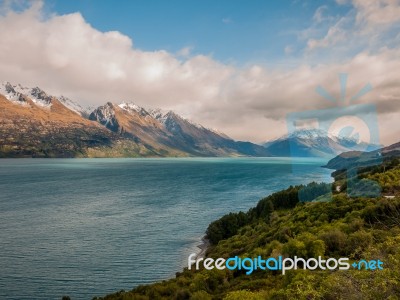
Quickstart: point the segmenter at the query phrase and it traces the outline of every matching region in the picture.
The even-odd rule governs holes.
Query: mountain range
[[[133,103],[124,102],[117,104],[109,102],[97,108],[90,110],[83,107],[77,102],[63,96],[57,97],[48,94],[39,87],[27,88],[19,84],[15,85],[5,81],[0,87],[0,157],[161,157],[170,156],[174,157],[191,156],[270,156],[264,147],[248,142],[235,141],[226,135],[194,123],[184,118],[172,111],[164,111],[160,109],[154,109],[148,110]]]
[[[350,136],[335,136],[321,129],[300,129],[274,140],[264,143],[263,145],[267,150],[269,154],[273,156],[296,157],[322,157],[331,158],[344,152],[351,150],[362,150],[368,148],[372,150],[379,149],[378,145],[374,146],[361,142]]]
[[[131,102],[124,102],[117,104],[110,102],[96,108],[85,108],[78,102],[63,96],[54,97],[38,87],[28,88],[19,84],[15,85],[4,81],[0,86],[0,157],[174,157],[197,156],[201,157],[226,156],[246,156],[319,157],[332,158],[349,150],[362,150],[366,144],[357,142],[353,137],[337,137],[319,129],[302,129],[260,145],[249,142],[236,141],[224,134],[195,123],[172,111],[165,111],[161,109],[146,109]]]

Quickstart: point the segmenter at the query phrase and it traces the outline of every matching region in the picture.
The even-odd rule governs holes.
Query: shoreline
[[[197,244],[197,248],[199,248],[199,252],[197,254],[195,258],[196,260],[200,258],[205,258],[205,254],[210,245],[210,242],[205,236],[201,238],[201,242],[198,246]]]

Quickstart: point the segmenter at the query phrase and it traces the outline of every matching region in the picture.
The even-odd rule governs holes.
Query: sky
[[[222,131],[235,139],[262,142],[287,134],[287,121],[290,114],[311,111],[324,111],[318,115],[333,121],[338,116],[328,113],[338,106],[350,105],[348,100],[369,83],[372,90],[350,104],[371,104],[374,111],[364,112],[361,106],[352,108],[353,114],[377,115],[380,143],[387,144],[399,141],[398,119],[400,108],[400,0],[264,1],[212,0],[192,1],[148,1],[62,0],[44,1],[2,0],[0,4],[0,80],[30,86],[38,86],[54,96],[63,95],[86,105],[99,106],[108,101],[114,102],[131,101],[146,108],[170,109],[202,125]],[[347,73],[346,96],[342,101],[331,101],[316,91],[322,87],[334,98],[342,98],[339,74]]]
[[[285,47],[291,45],[294,53],[296,34],[299,26],[308,26],[317,8],[325,4],[321,1],[312,1],[307,4],[295,3],[291,1],[272,1],[256,0],[247,2],[235,0],[231,1],[215,1],[211,0],[195,1],[119,1],[117,6],[111,1],[74,1],[55,1],[47,3],[47,9],[61,14],[74,13],[78,9],[87,22],[100,31],[108,31],[117,30],[131,38],[134,42],[135,47],[144,51],[165,50],[171,53],[178,53],[183,49],[191,49],[192,54],[212,55],[214,59],[226,63],[247,64],[252,61],[263,61],[273,63],[283,63],[282,54]],[[339,6],[335,9],[343,10]]]

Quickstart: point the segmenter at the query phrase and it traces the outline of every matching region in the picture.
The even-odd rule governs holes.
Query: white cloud
[[[391,24],[400,21],[400,0],[353,0],[353,5],[357,10],[357,14],[356,18],[358,23],[364,25],[373,26],[385,24]]]
[[[329,8],[325,5],[318,7],[314,14],[313,19],[316,23],[320,23],[327,20],[331,19],[331,17],[330,16],[326,16],[325,13],[328,9]]]
[[[304,64],[290,70],[270,70],[258,65],[240,68],[218,62],[211,57],[202,55],[190,56],[190,49],[183,49],[176,55],[163,51],[142,51],[135,48],[132,39],[118,32],[100,32],[88,24],[79,13],[64,15],[43,16],[40,6],[33,6],[21,13],[9,11],[0,18],[0,71],[0,79],[31,86],[39,86],[55,95],[62,94],[70,98],[92,105],[100,105],[108,101],[133,101],[142,106],[172,109],[208,127],[217,128],[237,139],[263,141],[285,133],[285,117],[288,112],[326,108],[331,106],[314,92],[316,85],[321,85],[334,95],[339,96],[338,72],[349,72],[349,94],[355,94],[365,83],[370,82],[374,87],[373,92],[363,98],[364,102],[377,102],[383,127],[383,141],[387,143],[394,137],[393,128],[397,128],[396,118],[384,118],[399,111],[400,79],[398,72],[400,65],[400,49],[381,48],[377,53],[363,52],[343,62],[312,66]]]
[[[309,39],[307,43],[307,45],[309,50],[313,50],[317,48],[325,48],[336,45],[337,44],[346,40],[347,35],[348,37],[347,31],[344,27],[343,24],[347,23],[347,19],[345,18],[341,18],[338,22],[331,27],[330,27],[328,31],[324,37],[320,39]]]
[[[311,33],[318,31],[314,29],[320,27],[320,23],[327,20],[331,21],[335,20],[335,16],[329,16],[327,6],[321,6],[316,10],[313,18],[314,22],[312,26],[305,31],[310,34],[308,35],[307,48],[308,51],[320,48],[325,48],[335,46],[346,46],[351,52],[355,46],[365,45],[371,48],[379,48],[384,41],[381,40],[389,30],[395,28],[399,29],[400,15],[400,0],[351,0],[350,2],[353,8],[346,15],[339,18],[332,24],[327,29],[323,36],[311,37]],[[339,5],[347,4],[347,1],[337,1]]]
[[[188,46],[186,47],[185,47],[179,50],[177,53],[178,56],[186,57],[190,56],[191,52],[193,51],[193,47],[192,46]]]

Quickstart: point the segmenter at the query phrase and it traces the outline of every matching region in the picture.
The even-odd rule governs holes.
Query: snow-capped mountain
[[[117,106],[129,112],[136,112],[140,114],[141,116],[145,117],[149,115],[149,113],[143,108],[131,102],[123,102]]]
[[[63,96],[55,97],[47,93],[39,87],[29,88],[20,84],[14,85],[8,82],[3,82],[0,86],[0,95],[4,95],[0,100],[1,105],[10,109],[1,111],[4,123],[0,123],[0,130],[2,134],[11,138],[10,143],[16,147],[24,148],[24,145],[14,145],[14,136],[17,131],[39,134],[35,141],[45,140],[49,137],[56,141],[61,139],[66,143],[63,131],[68,131],[70,137],[78,138],[70,143],[76,145],[86,145],[83,150],[76,146],[79,153],[87,153],[88,149],[96,144],[96,151],[103,146],[112,149],[119,146],[132,143],[134,150],[120,149],[116,152],[112,150],[106,150],[114,155],[131,155],[178,156],[186,155],[197,156],[230,156],[234,155],[263,156],[304,156],[331,157],[350,150],[364,150],[364,143],[358,143],[357,135],[333,136],[319,129],[307,130],[300,130],[267,143],[261,146],[246,142],[237,142],[217,130],[210,129],[184,118],[173,111],[168,111],[160,109],[146,109],[132,102],[124,102],[117,104],[109,102],[94,109],[90,113],[76,101]],[[78,137],[83,128],[91,134],[96,132],[96,137],[89,138],[84,142]],[[14,135],[7,126],[11,119],[19,125],[13,127]],[[63,151],[70,146],[63,144]],[[30,136],[20,140],[26,139],[31,140]],[[37,132],[39,127],[43,132]],[[32,124],[37,124],[35,129]]]
[[[205,127],[200,124],[197,123],[178,115],[172,111],[170,110],[163,110],[159,108],[155,109],[148,109],[148,113],[154,118],[172,130],[175,130],[172,128],[176,127],[176,123],[174,120],[174,116],[178,116],[177,117],[184,120],[194,126],[202,130],[207,130],[216,134],[224,138],[232,140],[232,138],[218,130],[210,128]]]
[[[89,112],[89,108],[84,108],[77,102],[61,95],[57,97],[52,95],[47,94],[45,91],[38,87],[31,88],[23,86],[20,84],[13,85],[9,82],[5,81],[0,86],[0,94],[4,95],[7,99],[17,104],[24,105],[28,105],[27,99],[31,100],[37,106],[42,108],[51,109],[54,99],[58,100],[64,106],[76,113],[84,117],[87,117]]]
[[[88,117],[88,116],[92,110],[92,109],[88,107],[86,108],[82,107],[78,102],[66,97],[62,96],[58,97],[58,99],[62,104],[71,110],[84,117]]]
[[[14,85],[5,81],[0,87],[0,156],[89,156],[244,156],[267,156],[268,154],[264,147],[247,142],[237,142],[217,131],[209,129],[188,120],[172,111],[166,111],[159,109],[152,109],[148,110],[132,102],[124,102],[117,104],[109,102],[92,110],[90,114],[78,102],[63,96],[56,97],[47,93],[39,87],[29,88],[20,84]],[[4,154],[1,149],[8,149]]]
[[[23,105],[27,105],[27,101],[23,94],[17,91],[15,87],[16,86],[11,85],[11,83],[7,82],[3,82],[0,86],[0,94],[4,95],[7,100],[14,102],[12,103]]]
[[[118,105],[111,103],[99,107],[90,114],[89,119],[96,121],[111,130],[124,136],[129,137],[142,142],[153,147],[158,147],[171,148],[197,156],[244,155],[250,155],[265,156],[269,153],[262,147],[251,143],[240,142],[236,142],[225,135],[209,129],[186,119],[172,111],[167,111],[159,109],[146,109],[133,103],[125,102]]]
[[[148,113],[155,119],[161,122],[162,123],[164,123],[166,118],[164,117],[167,115],[169,111],[160,109],[161,108],[157,108],[155,109],[148,109]]]
[[[112,145],[119,137],[96,122],[89,121],[67,107],[56,98],[50,96],[39,88],[25,88],[20,85],[14,86],[9,83],[5,83],[0,86],[0,157],[82,157],[102,155],[111,151]],[[132,142],[121,140],[121,147],[132,146]]]
[[[37,105],[48,108],[52,106],[52,97],[48,95],[42,90],[38,87],[36,87],[31,89],[23,88],[19,91],[22,93],[26,91],[28,93],[24,94],[27,96]]]
[[[272,155],[277,156],[309,157],[333,157],[343,152],[352,150],[357,151],[362,150],[366,148],[366,144],[357,140],[356,137],[350,136],[335,136],[321,129],[300,129],[275,140],[265,143],[264,146]]]
[[[111,102],[107,102],[105,105],[101,106],[96,109],[89,115],[89,120],[93,120],[98,122],[109,129],[113,131],[118,131],[119,125],[117,120],[115,116],[115,112],[113,104]]]
[[[28,97],[35,104],[39,106],[47,108],[51,107],[52,103],[52,97],[48,95],[42,90],[38,87],[31,88],[25,87],[19,84],[13,85],[8,82],[3,82],[0,87],[0,91],[7,99],[17,103],[25,105],[27,100],[23,96]]]

